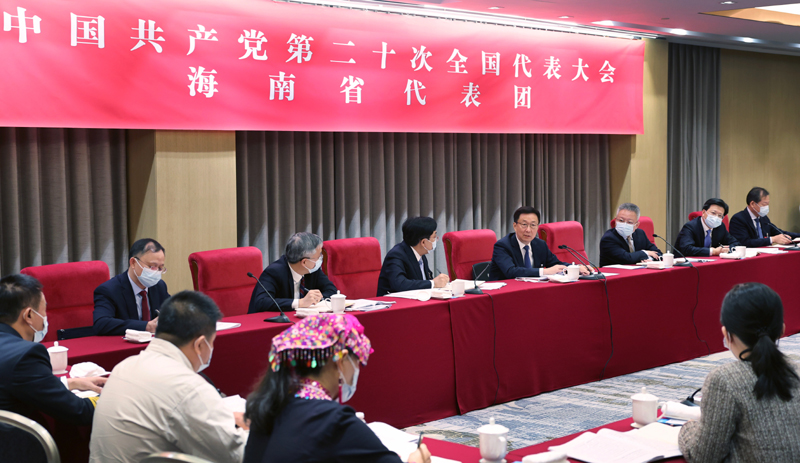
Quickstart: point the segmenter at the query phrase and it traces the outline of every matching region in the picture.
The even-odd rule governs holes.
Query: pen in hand
[[[419,449],[421,444],[422,438],[424,431],[421,431],[419,435],[417,447],[417,449]]]

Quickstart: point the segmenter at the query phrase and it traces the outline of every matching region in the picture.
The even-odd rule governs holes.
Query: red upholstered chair
[[[323,241],[323,260],[322,269],[337,289],[349,299],[372,298],[377,293],[378,281],[382,264],[380,243],[375,237],[362,237]]]
[[[70,263],[56,264],[23,268],[21,273],[35,277],[42,283],[43,289],[47,304],[47,314],[49,326],[48,332],[43,341],[57,341],[58,330],[85,327],[91,327],[93,323],[93,311],[94,307],[93,294],[95,289],[110,278],[108,265],[101,261],[87,261]]]
[[[263,261],[261,251],[255,247],[239,247],[233,248],[196,252],[189,255],[188,260],[195,290],[203,292],[216,302],[224,316],[242,315],[247,313],[249,303],[256,281],[246,275],[251,271],[257,278],[263,270]]]
[[[688,217],[688,220],[693,220],[698,217],[701,216],[703,211],[699,211],[691,212]],[[729,220],[727,215],[726,214],[723,218],[723,222],[727,230],[728,228],[729,230]]]
[[[450,279],[472,279],[476,277],[473,273],[473,265],[478,263],[491,261],[494,245],[497,241],[497,237],[494,231],[489,229],[478,229],[449,232],[445,233],[442,237],[445,253],[448,272]]]
[[[567,250],[558,249],[558,246],[563,244],[571,247],[581,256],[586,257],[584,242],[584,235],[582,226],[579,222],[573,221],[566,221],[562,222],[557,222],[541,224],[539,228],[539,238],[545,241],[549,249],[560,261],[579,264],[571,253]]]
[[[646,216],[640,216],[639,221],[639,228],[643,230],[646,234],[648,238],[651,242],[655,244],[654,237],[654,225],[652,219]],[[615,228],[616,224],[616,219],[612,219],[610,224],[611,228]]]

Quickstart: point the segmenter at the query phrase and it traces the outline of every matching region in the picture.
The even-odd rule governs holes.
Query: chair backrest
[[[574,262],[577,264],[575,257],[567,250],[558,249],[558,245],[566,245],[572,247],[577,253],[585,258],[586,256],[584,244],[584,237],[582,225],[578,222],[574,221],[565,221],[563,222],[557,222],[541,224],[539,228],[539,238],[545,241],[549,249],[557,258],[563,262]]]
[[[702,210],[700,211],[696,211],[692,212],[688,215],[688,219],[689,221],[693,220],[698,217],[701,216],[703,211]],[[727,230],[728,228],[729,230],[729,220],[727,215],[726,214],[723,218],[723,222]]]
[[[56,341],[58,330],[91,326],[93,325],[94,291],[101,284],[109,280],[109,267],[104,261],[87,261],[22,268],[21,273],[35,277],[42,283],[44,293],[47,303],[47,312],[49,329],[44,341]]]
[[[149,455],[140,461],[140,463],[213,463],[201,457],[175,452],[161,452]]]
[[[323,241],[323,260],[322,269],[337,289],[349,299],[369,298],[374,297],[377,292],[379,277],[382,263],[380,243],[375,237],[362,237]]]
[[[246,275],[249,271],[257,277],[261,274],[263,267],[263,261],[261,251],[255,247],[237,247],[224,249],[196,252],[189,255],[188,260],[192,276],[194,289],[202,292],[215,301],[224,315],[229,316],[239,315],[247,313],[249,303],[256,281]]]
[[[478,274],[473,274],[473,268],[475,264],[492,260],[493,246],[497,241],[497,237],[494,231],[489,229],[479,229],[475,230],[468,230],[448,232],[441,236],[445,251],[446,263],[450,279],[472,279]]]
[[[491,261],[477,263],[472,266],[472,271],[473,279],[478,279],[478,277],[485,281],[487,278],[487,273],[484,271],[491,265]]]
[[[639,221],[639,228],[644,231],[646,235],[651,242],[655,244],[654,233],[654,226],[653,222],[651,218],[646,216],[640,216]],[[611,228],[615,228],[616,224],[616,218],[612,219],[610,224]]]
[[[30,434],[40,443],[48,463],[61,463],[60,455],[55,441],[46,429],[42,425],[31,419],[15,413],[3,410],[0,410],[0,423],[3,423]]]

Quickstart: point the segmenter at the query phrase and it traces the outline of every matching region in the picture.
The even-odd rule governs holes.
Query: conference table
[[[359,378],[359,390],[348,404],[365,413],[367,421],[382,421],[400,428],[427,422],[550,391],[690,359],[723,350],[718,313],[724,296],[736,283],[759,281],[775,289],[784,300],[786,335],[800,332],[800,287],[793,282],[791,269],[800,266],[800,251],[781,254],[764,254],[741,260],[710,259],[714,261],[663,270],[639,269],[605,269],[614,274],[605,281],[581,281],[569,283],[506,281],[507,286],[478,295],[422,302],[408,299],[377,298],[397,301],[391,308],[367,312],[353,312],[363,324],[375,350]],[[241,323],[240,327],[218,332],[212,365],[204,372],[224,394],[247,396],[265,372],[271,339],[289,325],[264,322],[271,314],[261,313],[223,318],[225,322]],[[91,361],[110,371],[121,360],[142,350],[146,345],[128,343],[119,337],[89,337],[60,342],[69,349],[69,364]],[[290,312],[287,316],[296,323],[299,319]]]

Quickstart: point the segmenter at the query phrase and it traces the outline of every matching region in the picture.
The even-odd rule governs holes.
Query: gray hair
[[[309,257],[315,253],[317,248],[323,244],[323,242],[321,238],[315,234],[308,232],[301,232],[293,235],[287,242],[285,250],[285,254],[289,263],[297,263],[304,259]]]
[[[635,213],[637,217],[637,221],[640,217],[640,210],[638,206],[632,203],[623,203],[618,207],[617,212],[617,216],[621,210],[625,210],[630,211]]]

